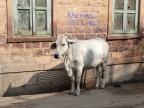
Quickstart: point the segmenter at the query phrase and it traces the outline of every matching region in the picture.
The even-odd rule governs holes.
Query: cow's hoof
[[[69,95],[75,95],[75,92],[71,91],[70,90]]]
[[[104,89],[104,87],[103,86],[99,86],[98,89]]]
[[[77,93],[76,91],[75,96],[80,96],[80,93]]]
[[[94,89],[99,89],[99,86],[95,86]]]
[[[104,89],[104,87],[100,86],[96,87],[98,86],[93,87],[96,89]]]

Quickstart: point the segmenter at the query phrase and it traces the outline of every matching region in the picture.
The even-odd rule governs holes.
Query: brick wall
[[[126,63],[137,62],[141,62],[143,61],[144,53],[144,48],[143,43],[144,41],[140,39],[132,39],[130,40],[121,40],[107,41],[109,42],[110,50],[110,55],[111,63],[109,64]]]
[[[19,90],[23,91],[25,86],[23,86],[27,81],[31,79],[32,76],[37,75],[39,71],[55,69],[59,69],[63,68],[63,64],[61,60],[54,59],[52,55],[55,52],[47,50],[51,46],[51,42],[37,42],[15,43],[7,43],[7,15],[6,0],[1,0],[0,3],[0,85],[2,89],[0,92],[3,95],[7,91],[13,90],[8,88],[12,88],[13,85],[9,86],[9,85],[14,83],[15,90]],[[55,0],[55,10],[56,20],[57,30],[57,34],[71,33],[75,37],[79,39],[88,39],[96,37],[101,37],[106,39],[108,35],[108,10],[109,12],[108,5],[108,0]],[[126,40],[107,40],[110,46],[109,65],[111,66],[115,66],[119,67],[118,63],[124,66],[126,65],[123,63],[130,63],[133,67],[133,63],[144,62],[144,39],[128,39]],[[26,92],[30,91],[37,86],[42,89],[34,79],[35,83],[31,83],[27,86],[26,86],[28,90]],[[113,78],[113,79],[117,79],[117,74],[120,78],[125,75],[119,70]],[[142,18],[140,24],[142,28],[141,30],[144,30],[144,12],[142,12]],[[130,80],[135,77],[133,77],[130,79],[128,77],[124,77],[122,81]],[[20,84],[16,82],[15,78],[21,82]],[[108,74],[108,78],[111,78],[112,74]],[[143,69],[143,65],[139,67]],[[141,8],[144,8],[143,4]],[[143,75],[142,71],[140,75]],[[89,76],[88,79],[92,79]],[[113,80],[114,83],[117,80]],[[112,81],[107,81],[111,83]],[[19,94],[21,93],[23,92],[19,92]],[[89,82],[89,80],[86,81]],[[127,71],[122,71],[125,72]],[[39,92],[34,92],[37,93]]]

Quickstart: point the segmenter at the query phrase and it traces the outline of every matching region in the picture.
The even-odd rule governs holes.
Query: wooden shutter
[[[33,0],[33,34],[36,35],[51,35],[51,0]]]
[[[112,26],[113,29],[113,33],[123,33],[124,29],[124,0],[113,0],[113,15],[112,19],[114,19],[112,21],[113,25],[112,23],[113,27]]]
[[[112,24],[113,22],[112,27],[112,32],[115,33],[126,33],[137,34],[138,30],[138,6],[139,0],[113,0],[113,11]]]
[[[27,35],[31,35],[32,33],[32,7],[31,0],[14,0],[14,31],[15,35],[20,35],[24,34]]]
[[[126,6],[127,10],[127,12],[126,16],[127,14],[126,18],[127,16],[126,29],[126,33],[131,33],[136,34],[138,31],[138,5],[139,7],[138,3],[139,5],[139,0],[127,0],[127,8]]]

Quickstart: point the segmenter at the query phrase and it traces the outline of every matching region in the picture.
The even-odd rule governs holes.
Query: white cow
[[[96,80],[97,78],[96,84],[96,88],[104,88],[105,84],[105,77],[107,62],[108,58],[109,48],[108,44],[102,39],[100,38],[96,38],[88,40],[79,40],[75,38],[68,38],[67,36],[63,35],[59,35],[54,45],[56,46],[56,52],[53,57],[58,59],[60,58],[64,59],[65,67],[66,70],[71,78],[71,89],[70,94],[73,94],[77,96],[80,95],[80,83],[83,69],[86,68],[90,67],[92,68],[96,68],[97,74]],[[102,67],[101,83],[100,83],[99,79],[100,81],[99,67]],[[75,79],[76,81],[76,90],[75,87]]]

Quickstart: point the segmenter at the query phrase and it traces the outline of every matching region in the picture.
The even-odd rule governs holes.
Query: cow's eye
[[[65,46],[65,44],[62,44],[62,46]]]

